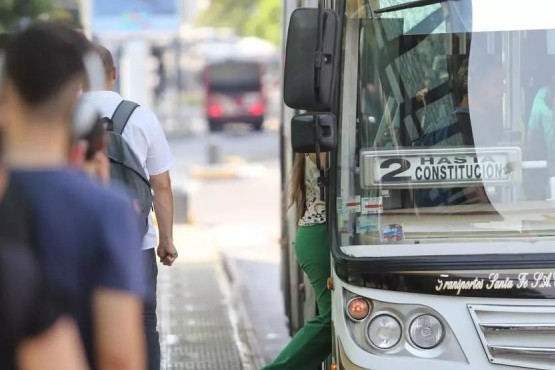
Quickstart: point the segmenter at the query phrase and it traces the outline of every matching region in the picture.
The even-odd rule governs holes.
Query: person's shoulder
[[[61,194],[65,196],[70,196],[74,202],[90,209],[110,207],[119,207],[126,206],[130,204],[128,197],[121,191],[103,186],[89,177],[85,174],[74,170],[68,170],[61,173],[59,184],[62,190]]]
[[[22,186],[29,188],[35,188],[47,191],[55,187],[59,189],[60,193],[65,192],[73,193],[73,190],[77,190],[88,186],[92,182],[85,174],[67,167],[62,167],[58,168],[30,170],[14,168],[16,169],[10,169],[10,177],[16,186]]]
[[[130,122],[127,124],[132,124],[147,127],[151,127],[154,125],[159,124],[159,121],[155,113],[150,109],[140,105],[139,104],[133,113],[130,118]]]
[[[85,102],[90,103],[97,106],[102,106],[107,104],[110,105],[116,105],[120,103],[123,99],[117,92],[111,91],[91,91],[87,92],[84,92],[82,98]]]
[[[536,93],[535,98],[535,103],[544,102],[545,98],[547,97],[551,90],[551,88],[547,86],[543,86],[545,87],[541,87]]]

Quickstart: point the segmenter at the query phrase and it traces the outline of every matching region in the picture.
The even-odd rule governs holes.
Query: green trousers
[[[314,370],[331,354],[332,344],[331,315],[331,294],[327,287],[327,280],[330,275],[330,251],[326,224],[310,226],[298,228],[296,236],[296,256],[301,268],[306,274],[314,291],[317,303],[318,313],[315,318],[307,322],[303,328],[297,333],[272,363],[264,367],[263,370],[273,370],[277,369],[290,370]]]

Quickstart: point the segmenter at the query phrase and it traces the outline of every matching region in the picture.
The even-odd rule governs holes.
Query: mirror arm
[[[319,51],[315,51],[315,90],[319,92],[320,86],[320,78],[321,70],[324,59],[324,57],[323,52]]]
[[[317,39],[317,43],[315,53],[314,68],[315,66],[315,90],[319,92],[320,86],[320,79],[321,69],[324,62],[325,58],[323,51],[323,4],[324,0],[318,0],[318,21],[317,28],[318,32]]]
[[[325,202],[326,201],[325,192],[327,181],[327,167],[323,167],[321,161],[321,149],[320,147],[322,132],[320,125],[320,117],[314,114],[314,122],[315,134],[316,142],[315,140],[316,161],[316,165],[318,169],[320,174],[317,180],[318,185],[320,190],[320,199]]]
[[[318,178],[318,185],[320,189],[320,199],[325,202],[326,202],[326,191],[325,193],[328,178],[327,169],[323,167],[320,167],[319,170],[320,171],[320,175]]]

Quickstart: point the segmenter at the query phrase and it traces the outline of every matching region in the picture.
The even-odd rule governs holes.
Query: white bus
[[[331,245],[334,343],[330,369],[414,370],[555,369],[555,21],[553,0],[508,1],[504,0],[323,0],[295,10],[286,24],[288,31],[285,64],[283,129],[284,195],[293,151],[329,151],[330,165],[325,189]],[[284,294],[292,333],[298,328],[314,308],[295,263],[291,245],[294,223],[284,207]],[[291,13],[289,6],[304,6],[298,2],[287,2],[285,13]]]

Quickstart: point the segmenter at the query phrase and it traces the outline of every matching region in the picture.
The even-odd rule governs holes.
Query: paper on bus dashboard
[[[504,185],[519,183],[521,179],[521,152],[519,147],[508,147],[496,148],[479,148],[405,149],[401,150],[365,151],[361,152],[361,187],[366,188],[382,187],[399,188],[415,188],[446,187],[456,185],[471,185],[475,184]]]
[[[521,219],[523,220],[511,220],[495,222],[483,223],[473,223],[472,225],[478,229],[498,231],[516,231],[521,233],[538,231],[555,230],[555,221],[551,220]]]
[[[472,223],[471,225],[479,229],[489,230],[506,231],[517,231],[521,232],[523,229],[522,221],[511,221],[513,222],[502,221],[494,222],[480,223]]]

